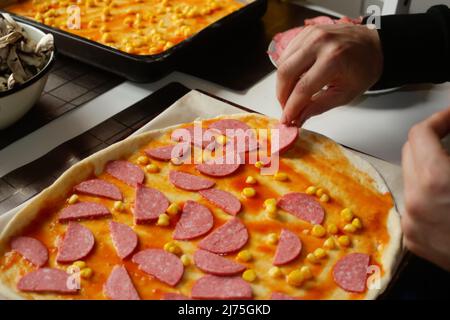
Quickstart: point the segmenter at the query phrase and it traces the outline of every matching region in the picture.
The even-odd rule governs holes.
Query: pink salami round
[[[138,235],[134,232],[132,228],[125,224],[111,221],[109,223],[109,228],[112,240],[114,246],[118,256],[122,259],[124,259],[131,255],[136,248],[138,244]]]
[[[342,258],[337,262],[333,268],[333,278],[337,285],[346,291],[350,292],[361,293],[366,290],[366,286],[367,274],[370,260],[370,256],[366,254],[358,253],[351,253]]]
[[[320,224],[323,222],[325,213],[321,206],[314,197],[303,193],[288,193],[279,199],[278,206],[282,209],[290,213],[300,219],[304,220],[313,224]]]
[[[130,186],[134,187],[138,184],[143,183],[145,175],[142,169],[138,166],[134,164],[127,161],[122,160],[110,161],[106,166],[106,172],[117,179],[125,183]]]
[[[288,126],[281,124],[273,128],[273,129],[278,130],[279,135],[278,146],[276,144],[273,140],[272,143],[272,147],[271,152],[272,154],[277,153],[281,153],[286,151],[293,145],[294,145],[297,139],[299,134],[299,130],[297,127],[293,126]]]
[[[194,255],[194,262],[197,267],[201,270],[207,273],[222,276],[228,276],[237,274],[244,271],[246,267],[233,261],[219,255],[203,250],[197,250]]]
[[[216,145],[215,140],[215,135],[211,131],[207,134],[203,128],[196,136],[194,130],[194,126],[190,126],[183,128],[179,128],[173,131],[171,137],[172,141],[183,142],[190,141],[190,143],[200,148],[210,150],[214,150]]]
[[[192,288],[191,295],[193,299],[220,299],[224,300],[237,299],[252,299],[253,296],[251,286],[239,276],[227,277],[223,277],[211,275],[206,275],[196,281]]]
[[[173,158],[178,158],[182,157],[185,153],[187,148],[184,144],[181,144],[177,145],[172,145],[154,148],[149,149],[145,150],[145,153],[152,158],[158,160],[165,161],[169,161]]]
[[[141,251],[133,256],[132,261],[138,265],[139,269],[165,283],[171,286],[176,286],[183,276],[184,270],[183,264],[177,256],[162,249],[148,249]]]
[[[182,294],[176,293],[164,293],[161,299],[162,300],[192,300],[192,299]]]
[[[327,16],[319,16],[309,19],[305,19],[304,22],[305,26],[316,25],[331,25],[336,23],[337,22],[333,19]]]
[[[278,266],[286,264],[291,262],[299,256],[302,248],[302,243],[298,236],[294,233],[284,228],[281,232],[278,244],[273,262],[273,265]]]
[[[296,300],[296,299],[290,296],[283,293],[277,292],[273,292],[270,299],[273,300]]]
[[[242,205],[238,198],[229,192],[217,189],[208,189],[199,191],[199,194],[208,201],[212,203],[220,208],[227,213],[232,214],[230,215],[236,216],[240,212]]]
[[[119,188],[113,184],[103,180],[99,179],[93,179],[82,182],[74,187],[74,191],[81,194],[85,194],[91,196],[102,197],[114,200],[122,200],[123,198],[121,192]]]
[[[244,132],[250,129],[251,129],[247,124],[239,120],[231,119],[222,119],[224,120],[219,120],[209,125],[209,128],[218,130],[221,134],[226,135],[230,137],[235,137],[238,131],[239,130]]]
[[[237,218],[234,218],[229,221],[218,228],[206,237],[200,241],[199,248],[215,253],[220,254],[226,254],[234,252],[239,250],[247,243],[248,239],[248,233],[247,229],[243,223]]]
[[[22,236],[13,238],[11,242],[11,246],[12,250],[16,251],[21,255],[27,260],[33,264],[38,267],[42,267],[47,263],[48,259],[48,251],[44,244],[38,240],[31,237]]]
[[[169,179],[172,184],[181,189],[189,191],[197,191],[212,188],[215,184],[215,182],[211,180],[202,178],[197,176],[180,171],[170,171],[169,175]]]
[[[205,162],[206,163],[197,164],[196,167],[197,170],[206,175],[214,177],[223,177],[228,176],[234,173],[239,169],[241,164],[237,161],[234,163],[212,163],[214,162],[209,163]]]
[[[163,193],[156,189],[151,188],[138,184],[136,192],[136,198],[133,213],[136,224],[140,224],[147,223],[153,221],[166,211],[170,204],[168,200]]]
[[[73,262],[85,258],[92,250],[94,246],[95,242],[94,236],[91,231],[87,228],[78,223],[74,222],[70,222],[67,229],[63,239],[58,247],[58,253],[56,258],[57,262],[64,263]]]
[[[116,265],[112,270],[104,286],[104,292],[106,296],[110,299],[115,300],[140,300],[139,294],[134,286],[130,277],[125,267],[123,266]]]
[[[184,204],[180,219],[177,223],[173,235],[173,239],[180,240],[188,240],[196,238],[205,234],[210,231],[213,226],[214,222],[213,216],[208,208],[194,201],[188,200]]]
[[[98,219],[112,216],[110,212],[104,205],[98,203],[90,202],[80,202],[75,204],[70,205],[65,208],[59,213],[58,220],[60,222],[75,221],[85,219]]]
[[[27,274],[20,279],[17,286],[20,291],[27,292],[47,292],[64,294],[71,293],[76,293],[79,287],[70,281],[70,275],[64,271],[59,269],[49,268],[41,268]]]

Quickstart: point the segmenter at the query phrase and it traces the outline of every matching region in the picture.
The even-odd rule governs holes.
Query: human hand
[[[407,143],[403,147],[402,161],[404,178],[404,187],[405,211],[402,217],[402,225],[405,245],[414,253],[450,271],[450,156],[443,147],[440,140],[450,133],[450,108],[432,116],[426,120],[414,126],[410,131]]]
[[[287,47],[278,61],[277,84],[277,97],[283,109],[282,123],[287,124],[295,123],[300,126],[310,117],[321,113],[330,109],[350,102],[356,97],[362,94],[378,81],[382,73],[383,63],[383,56],[378,32],[362,25],[340,24],[333,25],[317,25],[305,27]],[[327,86],[327,90],[322,89]]]

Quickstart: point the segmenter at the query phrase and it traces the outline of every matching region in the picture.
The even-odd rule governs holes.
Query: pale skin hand
[[[450,133],[450,108],[449,108],[414,126],[410,131],[407,143],[403,147],[402,161],[404,178],[404,185],[405,211],[402,217],[402,225],[405,245],[414,253],[450,271],[450,156],[442,147],[440,139]]]
[[[277,97],[283,109],[281,122],[287,124],[293,123],[300,126],[309,118],[324,112],[332,108],[349,103],[356,97],[362,94],[378,81],[381,75],[383,66],[383,56],[378,31],[369,29],[367,26],[338,24],[331,25],[308,26],[293,40],[283,53],[278,61],[277,84]],[[325,86],[329,86],[327,90],[322,90]]]

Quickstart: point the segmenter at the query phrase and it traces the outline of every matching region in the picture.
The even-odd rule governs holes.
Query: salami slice
[[[192,299],[182,294],[176,293],[164,293],[162,298],[160,299],[163,300],[192,300]]]
[[[277,292],[273,292],[270,299],[273,300],[296,300],[296,299],[290,296],[283,293]]]
[[[247,229],[243,223],[237,218],[234,218],[229,221],[215,230],[210,234],[202,240],[201,240],[199,244],[199,248],[215,253],[220,254],[226,254],[240,250],[248,241],[248,233]]]
[[[27,274],[20,279],[17,286],[20,291],[27,292],[47,292],[64,294],[71,293],[75,293],[78,291],[78,287],[72,284],[71,286],[70,275],[64,271],[59,269],[49,268],[41,268]]]
[[[284,228],[281,232],[278,244],[273,262],[273,265],[280,266],[288,263],[292,261],[298,257],[302,249],[302,245],[301,241],[298,236],[294,233]]]
[[[159,280],[171,286],[175,286],[181,279],[184,272],[183,264],[177,256],[162,249],[147,249],[142,251],[141,251],[133,256],[132,261],[138,265],[140,270],[144,271],[144,272],[153,276]]]
[[[111,236],[113,244],[116,250],[118,256],[122,259],[127,258],[136,248],[138,244],[138,237],[136,233],[128,225],[112,221],[109,221],[109,227]]]
[[[215,182],[208,179],[206,179],[193,175],[180,171],[170,171],[169,175],[169,179],[172,184],[181,189],[189,191],[197,191],[212,188],[215,184]]]
[[[253,296],[251,286],[239,276],[229,277],[223,277],[211,275],[206,275],[196,281],[192,288],[191,295],[193,299],[221,299],[225,300],[236,299],[252,299]]]
[[[226,258],[204,250],[197,250],[194,255],[194,262],[197,267],[204,272],[216,275],[223,276],[228,276],[237,274],[244,271],[246,267],[233,261]]]
[[[337,262],[333,268],[333,278],[337,285],[343,289],[350,292],[362,293],[366,290],[367,270],[370,260],[370,256],[366,254],[360,253],[351,253],[342,258]]]
[[[161,191],[138,184],[136,192],[136,198],[133,213],[136,224],[141,224],[153,221],[166,211],[169,206],[169,201]]]
[[[237,161],[233,163],[227,163],[226,164],[224,159],[223,161],[224,163],[216,162],[218,163],[211,162],[207,162],[201,163],[196,165],[196,169],[202,173],[209,176],[216,177],[223,177],[228,176],[236,172],[239,168],[241,164]]]
[[[241,208],[241,203],[238,198],[237,198],[232,194],[226,191],[221,190],[217,189],[209,189],[205,190],[198,191],[200,195],[207,200],[220,208],[231,215],[236,216],[240,212]]]
[[[119,188],[113,184],[103,180],[99,179],[93,179],[82,182],[74,187],[74,191],[81,194],[85,194],[91,196],[102,197],[114,200],[122,200],[123,198],[121,192]]]
[[[134,286],[130,277],[125,267],[123,266],[116,265],[112,270],[104,286],[104,294],[109,298],[113,300],[140,300],[139,294]]]
[[[231,119],[223,119],[215,122],[210,125],[209,124],[209,129],[213,129],[218,130],[221,134],[226,135],[229,137],[235,137],[237,132],[239,132],[238,130],[244,131],[244,132],[250,129],[251,129],[247,124],[239,120]]]
[[[145,175],[142,169],[138,166],[134,164],[127,161],[122,160],[110,161],[106,166],[106,172],[115,178],[129,185],[130,186],[134,187],[138,184],[143,183]]]
[[[281,56],[283,52],[288,46],[291,42],[304,28],[302,27],[297,27],[275,35],[273,39],[275,43],[275,50],[269,53],[274,61],[277,62]]]
[[[181,158],[186,151],[187,147],[184,143],[179,145],[172,145],[154,148],[149,149],[145,150],[145,153],[150,157],[157,160],[165,161],[169,161],[173,158]]]
[[[197,136],[194,135],[194,126],[188,126],[190,127],[181,128],[177,129],[172,132],[171,138],[173,141],[182,142],[190,141],[190,143],[200,148],[210,150],[214,150],[216,145],[215,140],[215,136],[221,133],[218,132],[215,134],[211,131],[207,133],[203,129],[198,133],[201,133]]]
[[[33,264],[38,267],[42,267],[47,263],[48,259],[48,251],[44,244],[38,240],[34,238],[30,237],[21,236],[13,238],[11,242],[11,246],[12,250],[16,251],[21,255],[27,260]]]
[[[196,238],[205,234],[210,231],[214,223],[213,216],[208,208],[194,201],[188,200],[184,204],[180,219],[177,223],[173,235],[173,239],[180,240],[188,240]]]
[[[305,26],[318,25],[332,25],[336,23],[337,22],[333,19],[327,16],[318,16],[310,19],[306,19],[304,20],[304,24]]]
[[[64,223],[64,222],[80,220],[85,219],[97,219],[101,218],[110,217],[111,215],[110,211],[103,205],[98,203],[90,202],[80,202],[75,204],[68,206],[61,211],[58,217],[58,221]]]
[[[279,199],[278,204],[279,207],[295,216],[300,219],[304,220],[313,224],[320,224],[323,222],[325,213],[323,209],[313,196],[301,193],[288,193]]]
[[[273,141],[272,144],[271,154],[277,153],[281,153],[286,151],[293,145],[294,145],[297,139],[299,134],[299,130],[297,127],[293,126],[288,126],[281,124],[273,128],[277,130],[278,130],[279,134],[278,147]]]
[[[57,262],[62,263],[74,262],[74,261],[83,259],[91,252],[94,246],[95,242],[94,237],[91,231],[87,228],[78,223],[74,222],[70,222],[67,229],[63,239],[58,247],[58,253],[56,258]]]

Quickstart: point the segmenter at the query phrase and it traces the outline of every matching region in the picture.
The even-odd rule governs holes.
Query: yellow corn
[[[184,254],[180,257],[180,259],[182,263],[185,267],[189,266],[191,264],[191,260],[188,255]]]
[[[327,252],[323,249],[321,248],[317,248],[314,252],[314,254],[315,258],[320,259],[322,259],[326,257],[327,256]]]
[[[116,201],[113,206],[114,210],[119,212],[123,212],[125,210],[125,206],[123,202],[121,201]]]
[[[148,173],[158,173],[159,171],[159,167],[155,164],[148,164],[145,168]]]
[[[88,27],[88,28],[93,29],[93,28],[97,28],[98,26],[97,22],[95,20],[91,20],[90,22],[89,20]]]
[[[346,247],[350,246],[351,242],[350,238],[348,236],[344,235],[343,235],[338,238],[338,242],[340,246]]]
[[[313,253],[308,253],[306,257],[307,260],[312,263],[317,263],[319,262]]]
[[[315,224],[317,225],[314,225],[311,232],[313,236],[320,237],[321,237],[325,236],[326,232],[325,228],[321,225]]]
[[[288,179],[288,175],[286,173],[280,172],[278,172],[274,175],[274,179],[278,181],[287,181]]]
[[[333,238],[332,237],[328,237],[330,238],[326,239],[324,243],[324,247],[331,250],[335,248],[335,242]]]
[[[266,199],[264,202],[264,206],[266,207],[270,205],[275,206],[277,205],[277,203],[276,199],[272,198],[268,198],[270,199]]]
[[[237,255],[237,259],[243,262],[249,262],[253,257],[252,253],[248,250],[241,250]]]
[[[272,245],[276,245],[278,242],[278,235],[275,233],[270,233],[267,237],[267,244]]]
[[[174,203],[173,203],[167,208],[166,212],[171,215],[175,215],[179,213],[181,209],[180,208],[178,204]]]
[[[269,276],[273,278],[277,278],[281,276],[282,276],[283,273],[282,272],[280,268],[275,266],[273,267],[271,267],[268,272]]]
[[[324,194],[324,190],[322,188],[318,188],[316,191],[316,196],[320,197]]]
[[[90,268],[85,268],[80,271],[80,276],[85,279],[89,279],[93,274],[93,270]]]
[[[332,224],[328,225],[327,229],[328,233],[332,234],[333,235],[337,234],[338,232],[338,228],[335,224]]]
[[[252,176],[249,176],[247,177],[245,182],[248,184],[251,184],[252,185],[257,183],[256,179]]]
[[[274,218],[273,219],[278,217],[277,211],[277,207],[273,205],[270,205],[266,206],[265,210],[270,218]]]
[[[325,203],[329,201],[330,199],[330,197],[326,194],[322,194],[322,197],[321,195],[319,201],[320,199],[320,201]]]
[[[104,33],[102,36],[102,42],[107,43],[112,41],[112,38],[110,33]]]
[[[147,165],[149,162],[149,160],[147,156],[139,156],[137,159],[137,163],[141,165]]]
[[[76,204],[74,203],[78,202],[79,198],[78,195],[74,194],[68,199],[68,202],[67,200],[68,204]]]
[[[173,158],[170,160],[173,165],[178,166],[179,166],[183,164],[183,161],[179,158]]]
[[[317,191],[317,187],[313,186],[309,186],[306,190],[306,194],[310,195],[314,195]]]
[[[255,163],[255,167],[259,169],[264,167],[264,163],[261,161],[256,161]]]
[[[353,213],[351,209],[350,208],[346,208],[342,210],[340,214],[341,218],[346,222],[351,222],[353,218]]]
[[[166,214],[161,214],[158,218],[158,220],[156,224],[159,226],[168,226],[170,223],[170,219],[168,215]]]
[[[219,135],[216,139],[216,140],[219,144],[224,145],[227,143],[227,137],[224,135]]]
[[[181,249],[175,242],[171,241],[169,242],[167,242],[164,246],[164,250],[171,253],[178,255],[182,253],[182,251]]]
[[[303,266],[300,268],[300,272],[302,276],[305,280],[311,279],[313,275],[312,274],[310,267],[306,266]]]
[[[356,232],[356,229],[354,225],[350,223],[348,224],[346,224],[343,229],[345,232],[352,233]]]
[[[80,269],[80,270],[86,267],[86,263],[83,261],[75,261],[72,265]]]
[[[255,271],[252,269],[247,269],[242,275],[242,277],[245,281],[249,282],[253,282],[255,281],[257,276]]]
[[[244,197],[249,198],[254,197],[256,195],[256,191],[255,189],[250,187],[247,187],[243,189],[242,194]]]
[[[305,280],[300,270],[294,270],[288,274],[287,279],[287,283],[292,286],[301,286]]]
[[[361,229],[362,227],[362,223],[360,219],[358,218],[354,218],[352,221],[352,225],[357,229]]]

